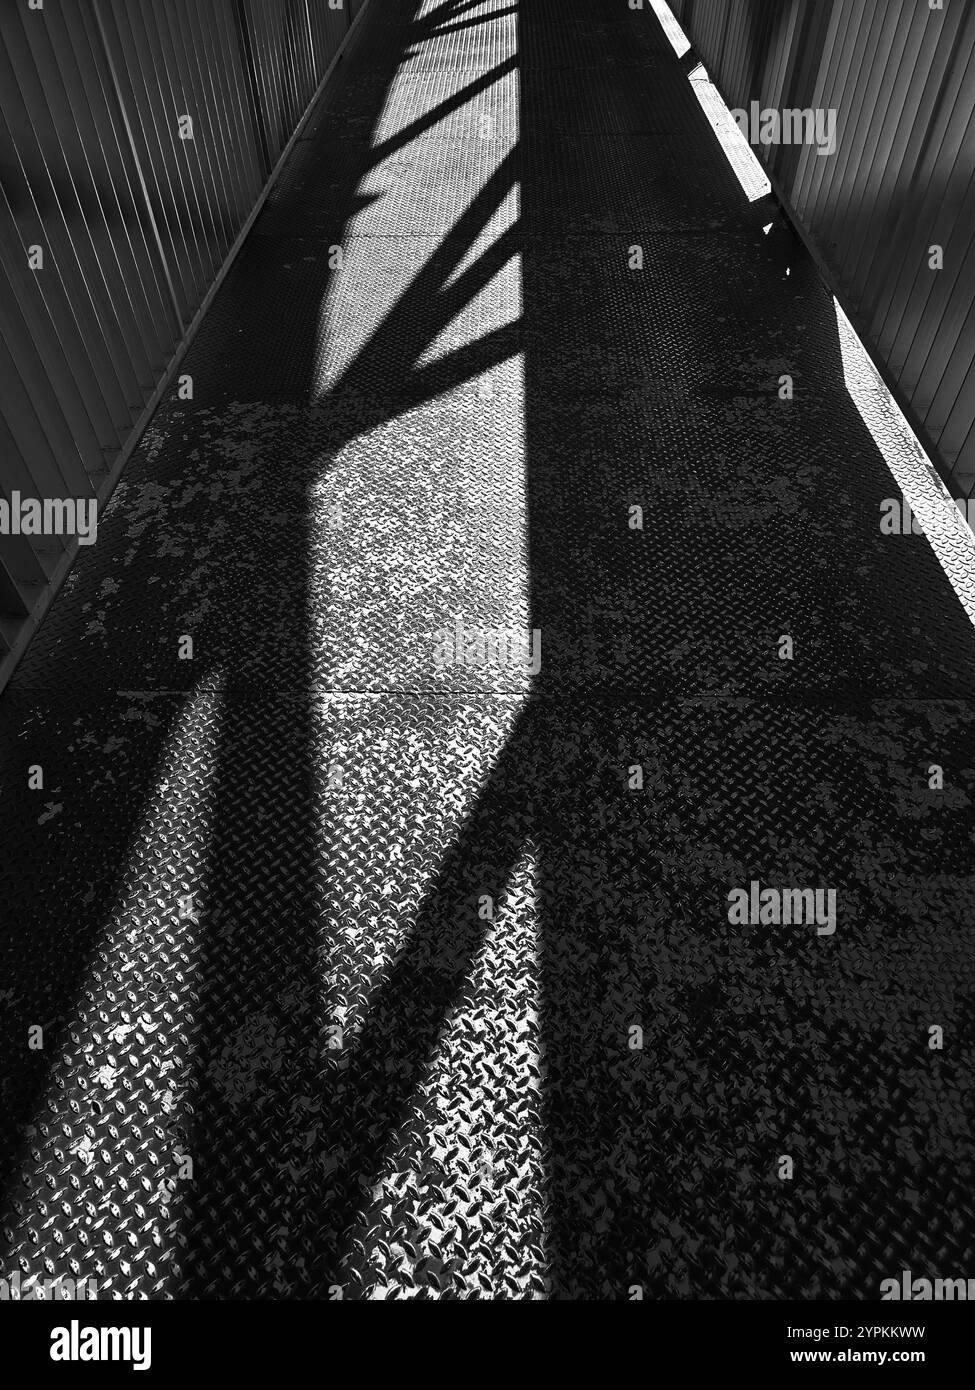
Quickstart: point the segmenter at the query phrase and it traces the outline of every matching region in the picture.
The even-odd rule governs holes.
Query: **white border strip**
[[[711,81],[703,64],[698,64],[688,76],[698,101],[707,117],[729,163],[749,201],[753,202],[770,194],[773,188],[767,174],[745,135],[731,114],[718,89]]]
[[[970,620],[975,624],[975,536],[893,396],[835,296],[834,301],[846,387],[863,420]]]
[[[678,58],[683,57],[691,48],[691,44],[676,17],[665,0],[648,0],[659,21]]]
[[[764,169],[744,134],[734,119],[702,63],[698,63],[688,75],[698,101],[705,113],[733,170],[750,201],[754,201],[771,193],[771,184]],[[681,58],[690,51],[692,46],[683,29],[665,0],[648,0],[677,57]]]

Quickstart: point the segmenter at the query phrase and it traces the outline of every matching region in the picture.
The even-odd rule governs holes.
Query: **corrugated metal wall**
[[[944,0],[943,9],[931,9],[927,0],[672,0],[672,7],[729,107],[746,110],[754,99],[762,109],[834,109],[838,116],[836,153],[819,156],[814,146],[758,145],[755,150],[830,273],[840,297],[898,389],[955,496],[975,494],[975,42],[975,5],[967,0]],[[932,269],[930,247],[943,247],[943,269]]]
[[[270,177],[351,27],[351,0],[0,0],[0,491],[6,505],[0,544],[0,685],[72,561],[78,543],[70,534],[14,534],[17,524],[30,528],[25,499],[95,499],[104,504],[237,239],[259,204]]]

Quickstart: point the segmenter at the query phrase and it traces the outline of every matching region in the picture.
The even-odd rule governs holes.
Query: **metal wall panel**
[[[0,495],[9,510],[14,499],[95,499],[103,506],[244,227],[257,209],[280,159],[347,35],[354,15],[346,0],[61,0],[0,0]],[[10,534],[0,532],[0,686],[69,567],[78,546],[74,536]]]
[[[755,150],[834,281],[837,292],[895,386],[955,496],[975,494],[975,5],[947,0],[940,11],[919,0],[674,0],[674,11],[730,107],[745,109],[755,99],[763,109],[833,108],[837,113],[837,149],[823,157],[812,146],[758,145]],[[943,247],[944,269],[930,268],[930,247]]]

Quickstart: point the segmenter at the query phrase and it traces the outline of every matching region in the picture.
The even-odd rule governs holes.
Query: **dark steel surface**
[[[743,196],[653,15],[613,4],[502,3],[426,3],[370,13],[186,359],[195,397],[167,400],[2,702],[5,933],[0,938],[3,1270],[95,1277],[103,1297],[595,1297],[872,1297],[903,1268],[942,1278],[972,1273],[973,846],[975,633],[924,536],[882,537],[878,503],[897,489],[845,388],[831,300],[788,231]],[[436,665],[433,640],[460,613],[469,625],[542,630],[542,672]],[[726,894],[750,883],[837,889],[838,929],[730,925]],[[782,374],[794,375],[796,400],[778,400]]]
[[[833,110],[836,114],[836,149],[829,158],[794,144],[755,147],[837,283],[838,291],[898,387],[954,495],[971,496],[975,490],[975,318],[971,313],[971,286],[975,268],[975,183],[971,177],[975,119],[975,8],[964,4],[916,4],[911,0],[672,0],[671,6],[729,105],[747,111],[754,100],[761,109]],[[943,266],[935,271],[928,262],[933,245],[944,249]]]

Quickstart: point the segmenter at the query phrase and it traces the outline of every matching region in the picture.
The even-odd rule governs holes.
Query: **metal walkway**
[[[882,536],[879,503],[898,491],[846,388],[832,301],[790,231],[743,194],[654,15],[611,0],[426,0],[367,16],[184,363],[194,394],[165,401],[100,525],[3,699],[2,894],[3,1271],[95,1278],[101,1296],[246,1297],[869,1298],[902,1269],[946,1277],[975,1271],[972,1141],[975,726],[975,632],[924,536]],[[836,929],[730,922],[728,894],[751,885],[836,891]],[[466,631],[541,631],[541,667],[442,658],[459,617]]]

